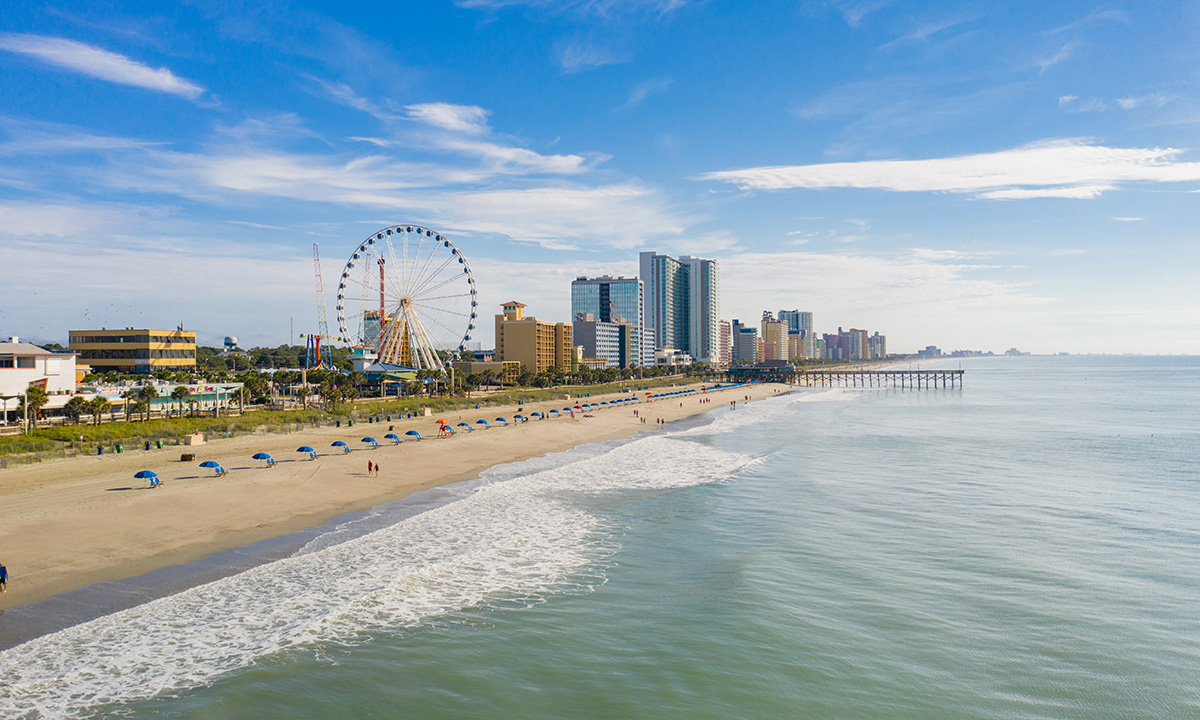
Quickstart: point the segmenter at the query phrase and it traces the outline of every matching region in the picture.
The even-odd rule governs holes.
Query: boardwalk
[[[824,369],[799,371],[792,376],[791,382],[807,386],[844,387],[889,387],[909,389],[962,388],[964,370],[834,370]]]

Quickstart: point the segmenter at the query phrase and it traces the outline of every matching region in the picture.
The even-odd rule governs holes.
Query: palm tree
[[[191,392],[189,388],[183,385],[178,385],[172,391],[171,396],[179,406],[180,414],[181,416],[183,406],[191,394]]]
[[[104,412],[109,411],[112,403],[101,395],[96,395],[89,403],[89,409],[93,417],[94,424],[98,425]]]
[[[145,385],[138,391],[137,396],[143,408],[143,419],[148,421],[151,407],[151,401],[158,396],[158,391],[153,385]]]
[[[124,408],[125,418],[128,423],[130,420],[130,415],[129,408],[130,402],[138,399],[138,390],[131,388],[122,393],[121,397],[124,401]]]
[[[310,389],[306,386],[301,386],[295,391],[295,395],[299,398],[302,404],[302,408],[307,406],[306,399],[310,393]]]
[[[79,424],[80,416],[88,412],[90,408],[89,402],[81,396],[75,395],[64,405],[64,410],[66,414],[74,419],[75,424]]]

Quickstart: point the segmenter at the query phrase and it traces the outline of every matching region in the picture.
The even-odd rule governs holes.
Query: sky
[[[640,251],[714,258],[720,263],[722,318],[757,322],[764,310],[808,309],[819,333],[854,327],[885,334],[892,353],[925,348],[1100,353],[1200,353],[1200,5],[1193,2],[1009,2],[585,0],[426,0],[394,3],[256,2],[8,2],[0,22],[0,335],[65,344],[68,330],[124,326],[196,329],[201,345],[236,335],[243,347],[281,344],[318,327],[312,244],[318,243],[329,321],[336,332],[335,287],[349,256],[362,241],[386,226],[415,222],[449,236],[471,262],[482,310],[474,340],[492,346],[492,313],[514,298],[541,320],[570,320],[570,280],[579,275],[637,275]]]

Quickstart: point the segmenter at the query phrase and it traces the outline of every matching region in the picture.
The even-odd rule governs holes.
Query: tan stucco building
[[[501,362],[518,361],[525,368],[535,373],[544,372],[554,367],[558,367],[565,371],[573,370],[574,352],[571,324],[538,321],[535,317],[525,317],[525,305],[514,300],[502,305],[503,313],[495,316],[496,359]]]

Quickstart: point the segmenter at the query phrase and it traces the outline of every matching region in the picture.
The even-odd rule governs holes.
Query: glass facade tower
[[[579,277],[571,283],[571,311],[573,321],[583,314],[589,314],[599,321],[609,323],[625,323],[631,326],[629,334],[632,345],[630,355],[639,360],[643,355],[641,345],[644,305],[643,281],[638,278],[602,276],[594,278]]]
[[[655,348],[670,347],[681,350],[699,362],[712,363],[719,362],[719,281],[717,261],[685,256],[674,258],[652,252],[643,252],[640,256],[640,275],[645,285],[646,300],[643,324],[654,331]]]

